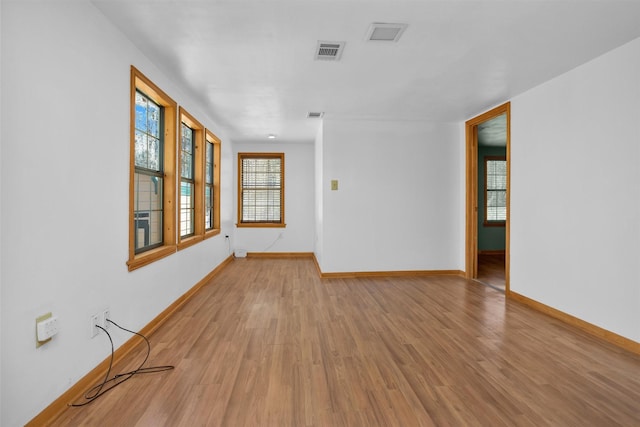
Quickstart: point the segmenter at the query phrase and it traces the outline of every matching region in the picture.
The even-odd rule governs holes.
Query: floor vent
[[[340,59],[345,43],[343,42],[335,42],[319,41],[317,46],[315,58],[317,60],[327,60],[336,61]]]

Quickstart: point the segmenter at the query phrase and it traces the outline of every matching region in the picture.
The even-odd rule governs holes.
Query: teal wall
[[[489,250],[505,250],[506,237],[505,232],[506,228],[497,226],[486,227],[483,225],[484,219],[484,156],[506,156],[506,147],[481,147],[478,147],[478,251]]]

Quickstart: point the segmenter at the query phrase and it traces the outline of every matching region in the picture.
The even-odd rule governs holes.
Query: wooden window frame
[[[129,255],[127,263],[129,271],[142,267],[176,252],[176,213],[175,209],[176,181],[176,125],[177,103],[132,65],[130,84],[130,138],[129,193]],[[163,142],[163,229],[162,244],[158,247],[136,254],[135,241],[136,226],[135,221],[135,135],[135,103],[136,91],[139,91],[163,108],[164,112],[163,127],[161,131],[164,137]]]
[[[240,228],[243,227],[252,228],[282,228],[286,227],[285,218],[285,157],[284,153],[258,153],[253,152],[249,153],[238,153],[237,202],[238,202],[237,213],[238,214],[236,226]],[[280,195],[280,222],[243,222],[243,198],[242,175],[242,161],[249,158],[260,159],[268,159],[277,158],[281,160]]]
[[[487,207],[488,194],[487,177],[487,163],[490,161],[504,161],[506,164],[506,156],[484,156],[484,169],[483,173],[484,177],[484,212],[483,225],[487,227],[505,227],[506,223],[506,219],[504,220],[488,220]],[[505,193],[507,190],[505,187]]]
[[[197,120],[183,108],[179,106],[179,112],[180,140],[177,152],[181,154],[181,138],[182,124],[184,124],[193,130],[193,161],[194,175],[193,179],[194,189],[194,226],[193,233],[185,236],[181,236],[181,227],[178,227],[178,250],[184,249],[197,243],[203,240],[204,236],[204,189],[203,185],[204,169],[204,128],[201,123]],[[178,166],[178,170],[176,174],[178,178],[177,195],[178,207],[178,224],[182,223],[182,202],[180,186],[182,178],[180,170],[181,166]],[[178,164],[181,165],[180,156],[178,156]]]
[[[213,193],[213,227],[207,229],[205,222],[206,214],[203,210],[203,215],[204,239],[209,238],[214,236],[220,234],[221,230],[220,223],[220,181],[221,173],[220,168],[221,140],[209,130],[205,128],[205,147],[203,155],[204,157],[204,165],[203,192],[208,186],[212,187]],[[211,186],[206,183],[206,148],[207,144],[213,144],[213,185]],[[206,210],[206,197],[203,205],[203,209]]]

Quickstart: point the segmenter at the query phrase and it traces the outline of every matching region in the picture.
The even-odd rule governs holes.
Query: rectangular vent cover
[[[343,42],[335,42],[319,41],[317,46],[315,58],[317,60],[329,60],[336,61],[340,59],[345,43]]]
[[[386,41],[397,42],[402,34],[405,30],[408,24],[394,23],[372,23],[367,32],[366,41]]]
[[[324,112],[308,112],[307,117],[308,118],[319,118],[323,117]]]

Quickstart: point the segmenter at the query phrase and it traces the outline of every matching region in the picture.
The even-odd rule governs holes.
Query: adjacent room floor
[[[640,425],[640,357],[620,349],[522,305],[505,299],[503,292],[456,276],[381,278],[319,279],[313,260],[245,258],[231,263],[150,337],[152,352],[146,366],[173,364],[175,370],[136,376],[83,408],[68,408],[54,425],[75,426],[345,426],[625,426]],[[142,345],[114,368],[114,373],[134,369],[144,357],[146,347]]]
[[[478,269],[477,280],[487,285],[503,291],[505,290],[505,257],[504,253],[500,254],[484,254],[480,253],[478,256]]]

